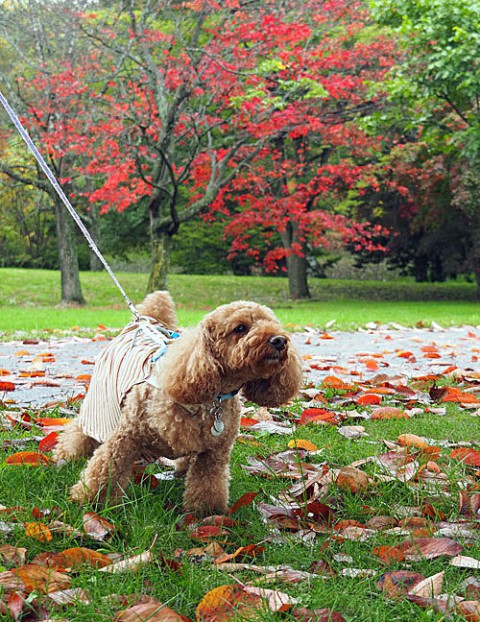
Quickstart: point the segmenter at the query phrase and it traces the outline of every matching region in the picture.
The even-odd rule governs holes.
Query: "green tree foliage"
[[[393,68],[387,81],[391,107],[379,120],[394,127],[402,136],[397,142],[423,141],[425,149],[422,162],[417,162],[417,171],[424,175],[440,173],[442,178],[449,186],[445,193],[451,195],[450,210],[466,223],[465,236],[470,239],[471,248],[469,260],[477,279],[477,285],[480,293],[480,67],[479,59],[480,43],[480,2],[459,0],[374,0],[372,4],[374,15],[380,24],[390,27],[398,38],[404,49],[403,61]],[[436,184],[424,184],[423,189],[430,192],[430,196],[423,195],[417,207],[428,207],[425,218],[433,220],[439,202],[435,195]],[[407,190],[413,187],[418,195],[423,180],[415,182],[411,173],[412,183],[406,186]]]

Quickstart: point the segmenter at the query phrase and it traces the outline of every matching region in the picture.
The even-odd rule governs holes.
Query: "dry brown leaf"
[[[98,541],[102,541],[113,534],[116,528],[113,524],[94,512],[87,512],[83,517],[83,529],[87,535]]]
[[[450,565],[457,567],[463,568],[480,569],[480,561],[474,558],[466,556],[459,555],[451,559]]]
[[[122,560],[112,564],[100,568],[100,572],[117,573],[126,571],[130,571],[134,572],[141,566],[153,561],[153,553],[149,550],[140,554],[127,559]]]
[[[16,566],[23,565],[25,561],[25,557],[27,549],[23,547],[18,547],[8,544],[2,544],[0,547],[0,560],[2,564],[14,565]]]
[[[398,570],[400,571],[389,572],[382,575],[377,583],[378,589],[384,591],[389,598],[398,598],[407,593],[416,585],[424,580],[423,576],[416,572],[407,570]]]
[[[458,613],[468,621],[471,622],[478,622],[480,619],[480,600],[474,600],[472,601],[463,601],[457,604],[455,609],[457,613]]]
[[[135,605],[119,612],[115,616],[113,621],[118,622],[188,622],[189,619],[177,613],[168,607],[161,603],[145,603]]]
[[[443,571],[436,574],[426,578],[422,581],[417,584],[411,589],[409,590],[409,594],[427,598],[433,598],[438,596],[442,592],[444,579],[444,571]]]
[[[457,555],[462,551],[463,547],[459,544],[449,538],[441,537],[437,538],[422,537],[411,540],[407,540],[400,544],[398,548],[404,553],[406,561],[420,561],[426,559],[434,559],[441,556],[449,556],[453,557]]]

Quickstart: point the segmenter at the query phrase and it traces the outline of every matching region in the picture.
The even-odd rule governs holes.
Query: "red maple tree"
[[[368,20],[368,13],[363,2],[290,0],[286,5],[268,1],[260,5],[232,0],[220,4],[211,0],[183,4],[156,2],[137,12],[127,2],[121,17],[84,13],[84,27],[102,51],[85,59],[82,67],[71,68],[66,61],[58,73],[56,99],[63,98],[66,104],[75,95],[76,114],[58,124],[50,119],[53,128],[44,142],[45,148],[81,156],[74,163],[72,176],[90,180],[80,192],[92,203],[99,203],[104,210],[149,205],[153,265],[149,288],[165,287],[168,270],[168,246],[182,223],[203,212],[213,217],[228,216],[228,232],[234,236],[233,252],[256,253],[249,242],[249,230],[261,228],[270,247],[264,261],[268,269],[276,266],[279,259],[286,259],[292,297],[308,296],[306,277],[306,248],[325,244],[329,230],[339,239],[366,231],[344,208],[351,188],[373,181],[369,168],[378,144],[359,127],[358,119],[380,104],[380,98],[370,93],[371,82],[378,81],[394,59],[393,43],[380,37]]]

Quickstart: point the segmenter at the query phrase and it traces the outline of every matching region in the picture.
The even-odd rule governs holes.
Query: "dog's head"
[[[197,328],[182,336],[175,346],[175,370],[171,371],[167,390],[176,400],[188,403],[200,403],[214,399],[222,391],[229,391],[241,388],[247,399],[262,405],[278,405],[290,399],[301,387],[302,367],[300,359],[288,335],[269,308],[252,302],[237,301],[219,307],[204,318]],[[173,368],[170,360],[168,368]]]

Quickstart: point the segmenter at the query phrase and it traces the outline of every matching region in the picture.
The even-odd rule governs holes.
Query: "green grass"
[[[242,508],[219,541],[228,554],[247,544],[262,544],[266,550],[259,558],[241,560],[263,566],[285,565],[308,572],[314,563],[324,559],[337,575],[330,579],[315,577],[296,583],[275,581],[265,585],[254,571],[226,572],[199,555],[195,559],[179,552],[210,544],[193,540],[181,517],[182,480],[160,481],[156,489],[131,483],[124,500],[112,508],[81,507],[69,501],[68,492],[84,465],[84,460],[58,468],[52,464],[42,467],[14,466],[6,464],[5,457],[20,449],[37,450],[39,429],[10,425],[8,411],[29,412],[5,401],[0,407],[0,440],[5,455],[0,460],[0,505],[15,511],[0,513],[0,543],[26,548],[26,562],[31,562],[37,554],[84,546],[111,555],[133,556],[153,546],[154,561],[135,572],[107,575],[87,566],[70,573],[73,588],[84,588],[92,602],[55,609],[48,605],[49,618],[83,622],[112,620],[131,595],[152,596],[193,621],[198,603],[214,587],[237,582],[254,584],[280,590],[298,599],[301,606],[312,609],[331,608],[341,613],[347,622],[404,622],[408,620],[441,622],[445,615],[410,603],[405,598],[391,599],[377,588],[377,581],[384,572],[409,569],[428,576],[445,570],[444,593],[466,594],[461,581],[475,573],[450,566],[447,558],[384,565],[374,553],[376,546],[400,544],[407,536],[388,535],[378,530],[368,541],[341,539],[335,530],[327,530],[312,541],[301,541],[293,531],[272,531],[270,523],[263,521],[256,504],[270,502],[292,484],[286,479],[247,474],[243,468],[249,457],[264,458],[287,448],[290,437],[250,431],[234,446],[232,457],[231,502],[248,492],[258,492],[255,503]],[[351,329],[370,321],[411,324],[436,322],[445,325],[480,324],[480,313],[473,299],[473,285],[458,283],[424,287],[408,281],[397,284],[311,280],[313,300],[294,303],[288,299],[286,279],[217,277],[172,275],[171,286],[182,324],[192,324],[215,305],[238,298],[253,299],[273,306],[280,318],[292,327],[323,326],[335,318],[337,327]],[[438,464],[448,479],[445,489],[427,487],[420,482],[377,481],[361,494],[351,494],[333,484],[320,500],[333,508],[335,524],[348,519],[365,524],[372,516],[395,515],[401,507],[422,508],[427,502],[448,521],[468,520],[459,508],[459,491],[465,489],[470,498],[478,489],[478,473],[451,458],[447,442],[478,441],[478,418],[456,404],[449,404],[445,417],[425,412],[411,419],[360,421],[369,435],[354,442],[343,438],[335,427],[315,425],[297,427],[293,438],[309,440],[323,450],[317,455],[309,455],[303,460],[335,469],[386,451],[384,440],[394,441],[405,432],[426,437],[442,447]],[[76,326],[82,327],[76,334],[95,330],[99,323],[112,328],[123,326],[130,314],[107,274],[81,274],[87,308],[59,307],[59,276],[56,272],[2,269],[0,273],[0,330],[6,339],[20,331],[60,335]],[[40,541],[25,534],[25,522],[58,520],[80,531],[84,512],[92,508],[118,527],[114,537],[102,542],[64,532],[55,533],[50,541]],[[340,413],[361,408],[341,392],[319,388],[328,400],[328,407]],[[133,301],[143,298],[147,279],[146,275],[118,274]],[[308,405],[298,401],[283,411],[274,410],[274,415],[291,421]],[[341,574],[346,567],[375,571],[375,576],[350,578]],[[465,544],[463,554],[480,560],[480,540]],[[290,622],[293,616],[265,612],[254,619]],[[399,406],[412,398],[403,394],[383,397],[383,403]],[[0,573],[17,567],[0,556]],[[420,394],[415,405],[426,411],[427,395]],[[367,462],[362,468],[372,476],[376,467]],[[439,526],[434,518],[426,525],[433,533]],[[178,570],[165,564],[164,559],[179,561]],[[337,555],[351,555],[352,563],[343,562]],[[451,614],[449,620],[464,620],[459,615]],[[24,439],[25,447],[11,443]],[[476,392],[473,381],[466,389]],[[58,409],[46,414],[63,415]],[[14,528],[10,534],[4,524]]]
[[[27,562],[40,553],[61,551],[70,547],[83,546],[108,554],[131,556],[148,549],[153,544],[154,562],[135,572],[105,575],[88,566],[70,573],[73,586],[87,590],[92,602],[63,608],[53,615],[76,622],[111,619],[126,605],[112,595],[145,595],[153,596],[193,621],[197,605],[207,592],[215,587],[237,581],[265,586],[257,573],[247,570],[232,573],[220,570],[207,559],[192,559],[178,553],[194,547],[204,548],[210,543],[193,540],[181,520],[182,480],[161,481],[156,489],[135,484],[129,485],[126,498],[116,506],[102,509],[77,506],[67,500],[68,489],[77,479],[84,461],[59,468],[52,465],[44,467],[10,466],[0,461],[0,503],[8,508],[16,507],[13,517],[3,516],[2,520],[13,523],[15,531],[7,536],[0,531],[0,541],[27,549]],[[338,539],[333,529],[318,535],[313,542],[303,542],[290,531],[272,532],[253,503],[232,516],[236,520],[223,537],[215,538],[228,553],[248,544],[261,543],[266,549],[260,557],[241,561],[267,566],[288,565],[298,570],[309,571],[312,565],[323,558],[338,575],[329,579],[318,577],[297,583],[273,581],[267,587],[280,590],[299,600],[301,605],[312,609],[329,608],[339,611],[347,622],[402,622],[413,620],[441,622],[443,614],[420,608],[403,598],[389,599],[375,586],[383,572],[406,569],[428,576],[445,570],[445,592],[463,593],[459,585],[470,572],[448,566],[448,558],[384,565],[373,552],[376,546],[399,544],[406,536],[386,536],[381,530],[367,541]],[[457,406],[450,405],[446,416],[420,415],[411,420],[366,421],[364,425],[369,436],[358,441],[348,441],[339,434],[336,428],[311,425],[297,428],[294,438],[309,440],[324,449],[320,455],[305,458],[308,462],[328,464],[331,469],[342,467],[356,460],[385,452],[384,439],[394,440],[404,432],[421,434],[437,440],[461,441],[478,438],[478,421]],[[459,520],[458,482],[466,479],[465,467],[449,459],[447,447],[438,461],[450,481],[449,494],[420,485],[397,482],[378,482],[362,494],[352,494],[333,486],[322,501],[333,509],[335,524],[343,520],[355,520],[363,524],[375,515],[393,516],[399,506],[420,507],[428,501],[449,520]],[[235,501],[248,491],[259,492],[255,502],[268,503],[291,483],[285,480],[246,474],[242,468],[249,456],[266,458],[272,453],[286,449],[290,437],[256,433],[235,445],[232,458],[231,500]],[[83,512],[93,508],[119,529],[112,539],[101,542],[56,533],[50,542],[41,542],[25,535],[24,522],[33,522],[32,511],[49,510],[42,521],[47,524],[54,518],[81,531]],[[342,570],[348,567],[375,571],[375,576],[351,578],[341,576]],[[32,437],[32,431],[0,431],[0,440]],[[464,554],[480,560],[480,543],[465,547]],[[181,567],[172,570],[161,561],[177,558]],[[343,411],[345,405],[333,395],[330,407]],[[270,620],[291,619],[266,613],[254,619]],[[337,554],[349,555],[354,560],[350,563],[335,558]],[[27,442],[26,449],[36,450],[36,441]],[[300,412],[302,405],[293,405],[289,412]],[[6,448],[8,455],[16,449]],[[463,619],[452,615],[451,620]],[[7,561],[5,569],[12,567]]]
[[[418,284],[406,279],[393,283],[310,279],[312,300],[293,301],[288,298],[288,284],[286,278],[189,275],[171,275],[169,287],[176,302],[180,325],[193,325],[209,310],[236,299],[250,299],[271,306],[284,323],[293,327],[313,326],[323,327],[332,320],[336,321],[335,328],[351,330],[370,322],[394,322],[410,326],[420,323],[427,326],[433,321],[445,326],[480,324],[480,307],[474,299],[475,292],[472,284],[461,282],[441,284]],[[83,292],[87,302],[86,307],[68,307],[60,305],[60,281],[58,272],[40,270],[0,269],[0,331],[5,338],[17,331],[71,330],[72,326],[93,329],[100,324],[115,329],[125,324],[130,315],[122,296],[106,273],[81,273]],[[135,302],[141,301],[146,291],[147,274],[119,273],[118,277],[130,298]]]

